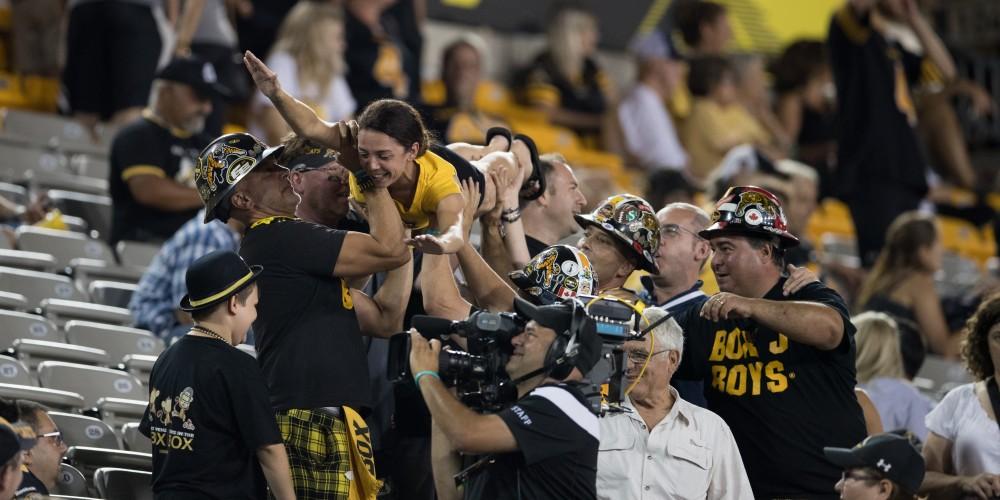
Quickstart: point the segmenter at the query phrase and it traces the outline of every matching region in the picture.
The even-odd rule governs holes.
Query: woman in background
[[[306,1],[297,3],[282,23],[277,40],[271,53],[267,59],[267,64],[280,78],[284,89],[304,102],[322,119],[333,122],[349,119],[355,113],[356,103],[345,78],[344,54],[345,50],[343,13],[339,8],[327,3]],[[256,91],[251,110],[251,133],[272,144],[278,143],[291,130],[264,94]]]

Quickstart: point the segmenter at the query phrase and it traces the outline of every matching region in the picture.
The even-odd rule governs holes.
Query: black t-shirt
[[[848,4],[835,13],[830,25],[828,39],[831,65],[837,92],[838,161],[834,194],[847,199],[858,192],[859,187],[892,183],[922,195],[926,192],[925,165],[915,131],[910,120],[915,114],[908,83],[916,79],[920,72],[921,58],[905,50],[897,43],[890,43],[871,26],[870,13],[859,17]]]
[[[587,409],[583,395],[574,384],[546,384],[536,389],[499,414],[516,439],[520,451],[493,456],[494,460],[471,478],[465,489],[465,499],[490,500],[513,499],[519,500],[568,499],[583,500],[596,498],[596,470],[599,439],[597,417]]]
[[[259,291],[258,315],[253,328],[258,359],[268,386],[272,404],[276,410],[307,409],[345,405],[358,409],[370,406],[371,397],[365,348],[347,283],[332,274],[347,232],[296,219],[276,218],[267,223],[259,223],[247,230],[239,251],[249,265],[262,265],[264,269],[258,280]]]
[[[529,253],[532,258],[534,257],[550,246],[547,244],[530,236],[525,235],[525,237]]]
[[[32,500],[48,498],[49,493],[43,482],[37,478],[34,474],[29,471],[24,471],[22,480],[14,495],[15,500]]]
[[[255,453],[259,448],[282,442],[260,371],[252,357],[217,339],[189,336],[183,337],[161,354],[154,365],[150,378],[150,403],[140,423],[140,432],[151,439],[153,447],[153,489],[156,494],[188,498],[225,498],[266,498],[266,483]]]
[[[198,134],[182,137],[144,116],[123,128],[115,137],[111,147],[109,189],[112,200],[112,226],[109,240],[112,245],[121,240],[152,241],[163,241],[171,237],[180,227],[197,213],[197,209],[174,212],[165,211],[141,204],[134,199],[128,187],[127,180],[138,175],[153,175],[175,180],[192,173],[200,152],[212,139],[206,135]]]
[[[842,298],[834,291],[817,281],[786,298],[781,293],[785,279],[781,279],[763,298],[769,300],[811,301],[833,307],[841,316],[845,325],[842,342],[833,350],[825,351],[790,340],[786,336],[746,319],[712,322],[699,316],[700,308],[690,308],[675,317],[685,333],[685,351],[677,377],[688,379],[705,378],[708,408],[720,415],[731,427],[742,456],[756,498],[836,498],[832,485],[840,479],[841,469],[825,460],[823,446],[852,447],[866,436],[863,414],[853,390],[856,384],[854,329]]]

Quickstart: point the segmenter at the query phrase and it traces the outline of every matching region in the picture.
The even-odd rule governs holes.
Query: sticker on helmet
[[[561,264],[561,269],[564,274],[571,277],[576,277],[580,270],[580,266],[574,261],[567,260]]]
[[[250,157],[241,157],[230,163],[229,169],[226,175],[228,184],[234,184],[251,170],[255,166],[256,162],[254,158]]]
[[[761,224],[764,220],[764,219],[759,210],[752,208],[746,210],[744,217],[746,224],[753,226],[757,226]]]

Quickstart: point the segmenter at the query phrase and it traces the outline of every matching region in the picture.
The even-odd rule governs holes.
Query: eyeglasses
[[[677,224],[665,224],[660,226],[660,235],[661,239],[672,238],[678,236],[681,231],[692,235],[696,239],[701,240],[705,239],[693,231],[690,230]]]
[[[850,471],[843,471],[841,479],[843,481],[850,479],[857,481],[878,481],[882,479],[882,477],[875,475],[865,474],[855,470]]]
[[[64,443],[61,431],[48,432],[50,433],[41,434],[39,437],[42,438],[53,438],[55,444],[59,444]]]
[[[651,354],[647,352],[643,351],[626,351],[626,354],[629,361],[636,364],[644,363],[647,358],[651,358],[659,354],[669,351],[669,349],[665,349],[663,350],[654,352]]]

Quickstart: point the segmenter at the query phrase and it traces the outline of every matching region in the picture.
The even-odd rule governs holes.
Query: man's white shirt
[[[669,388],[676,400],[669,413],[650,431],[628,397],[622,405],[629,411],[607,415],[600,419],[600,445],[598,458],[597,487],[598,498],[604,500],[700,499],[721,500],[753,499],[753,495],[739,451],[728,425],[716,414],[681,399],[674,387]]]

